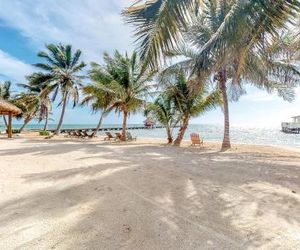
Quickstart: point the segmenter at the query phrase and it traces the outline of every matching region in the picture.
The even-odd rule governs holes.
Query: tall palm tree
[[[147,70],[144,64],[141,63],[136,52],[134,52],[130,57],[126,54],[125,56],[121,55],[117,50],[112,57],[106,53],[104,55],[104,65],[93,64],[95,76],[97,76],[97,82],[105,92],[109,92],[109,94],[112,99],[111,109],[113,109],[117,112],[123,114],[122,132],[122,139],[126,141],[126,135],[127,119],[130,114],[138,111],[146,101],[144,99],[151,87],[148,83],[152,78],[153,74]]]
[[[200,75],[203,70],[210,69],[218,83],[223,95],[224,111],[224,137],[222,147],[225,150],[231,147],[230,143],[229,128],[229,114],[227,88],[229,78],[239,85],[240,81],[246,68],[246,64],[251,60],[249,54],[260,48],[264,48],[266,41],[277,35],[277,31],[285,26],[286,22],[292,20],[299,10],[300,2],[291,0],[285,1],[273,1],[269,0],[259,1],[234,1],[216,0],[212,1],[204,0],[200,1],[184,0],[182,1],[163,0],[159,1],[150,1],[143,5],[135,6],[128,9],[124,12],[129,22],[137,25],[137,30],[136,34],[140,43],[140,51],[143,57],[147,59],[152,67],[158,67],[162,56],[168,54],[170,50],[175,50],[182,46],[184,34],[191,26],[196,26],[196,40],[194,33],[192,44],[199,49],[198,55],[195,61],[194,68]],[[229,75],[229,71],[234,73]]]
[[[173,131],[174,127],[176,127],[180,120],[179,111],[178,113],[176,107],[174,104],[173,100],[170,96],[165,94],[162,94],[157,97],[155,101],[147,104],[145,109],[144,112],[145,116],[149,116],[150,115],[163,125],[166,129],[168,144],[172,144],[173,142]]]
[[[1,98],[5,100],[10,100],[11,96],[11,82],[9,81],[4,81],[6,82],[0,83],[0,98]],[[6,117],[3,114],[3,118],[6,128],[8,124],[7,123]]]
[[[167,77],[163,76],[163,84],[168,84],[166,90],[166,94],[173,99],[175,106],[179,113],[181,124],[178,135],[174,143],[175,146],[180,146],[187,128],[188,128],[189,122],[192,117],[196,117],[205,113],[212,109],[213,109],[222,104],[222,99],[219,91],[218,90],[210,92],[206,84],[199,84],[200,79],[193,77],[187,77],[183,70],[179,70],[181,71],[176,72],[175,76],[172,76],[173,82],[169,80],[166,82]]]
[[[226,82],[222,76],[222,72],[212,73],[213,81],[217,83],[216,87],[220,89],[222,94],[225,126],[224,129],[224,137],[222,147],[223,150],[230,148],[229,125],[229,101],[238,101],[241,95],[246,94],[245,85],[251,85],[265,91],[271,93],[275,92],[286,101],[292,101],[294,97],[294,87],[299,84],[300,74],[296,64],[294,54],[299,50],[290,48],[297,47],[294,40],[285,36],[283,37],[278,37],[269,44],[266,44],[263,50],[254,49],[249,52],[246,58],[243,59],[244,68],[241,73],[236,70],[240,62],[237,58],[232,63],[228,63],[226,69]],[[167,68],[164,72],[173,72],[181,68],[189,74],[193,71],[199,57],[199,50],[183,48],[172,53],[172,56],[177,55],[183,55],[186,59]],[[211,82],[210,73],[209,69],[203,67],[202,71],[197,71],[197,76],[201,81],[203,85]],[[192,37],[191,33],[188,37]]]
[[[34,65],[44,72],[36,74],[36,79],[32,79],[32,81],[40,82],[42,84],[47,83],[48,87],[44,90],[45,94],[53,93],[52,101],[54,101],[60,91],[61,97],[61,101],[59,102],[59,106],[63,106],[58,124],[55,134],[58,135],[61,129],[64,117],[67,104],[70,98],[73,100],[73,107],[75,107],[79,101],[79,88],[82,87],[82,83],[83,76],[78,75],[83,69],[86,65],[84,62],[80,61],[81,51],[77,50],[73,53],[71,45],[64,45],[60,44],[58,45],[50,44],[45,47],[49,50],[46,52],[42,51],[38,53],[38,57],[45,60],[45,63],[38,63]]]

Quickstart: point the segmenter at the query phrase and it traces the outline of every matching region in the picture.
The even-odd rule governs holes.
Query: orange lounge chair
[[[197,145],[201,146],[202,145],[203,147],[203,139],[201,139],[199,134],[195,133],[193,133],[189,136],[191,137],[192,145],[193,146],[197,146]]]

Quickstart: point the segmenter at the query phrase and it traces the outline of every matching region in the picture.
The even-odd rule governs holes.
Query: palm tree
[[[139,110],[145,102],[144,99],[150,88],[149,82],[152,78],[153,74],[148,71],[144,64],[141,63],[136,52],[134,52],[130,57],[126,54],[125,56],[121,55],[117,50],[112,57],[105,53],[104,56],[104,65],[93,64],[94,77],[97,78],[98,86],[101,86],[102,90],[109,94],[110,96],[109,100],[112,100],[111,107],[110,109],[114,109],[117,112],[123,114],[122,132],[122,139],[126,141],[126,134],[127,120],[129,115]]]
[[[98,124],[94,132],[93,131],[93,136],[96,136],[98,132],[101,127],[103,120],[104,117],[111,111],[111,107],[113,99],[113,92],[109,91],[105,91],[101,83],[99,83],[95,82],[95,83],[87,85],[88,86],[83,87],[82,91],[84,96],[84,98],[81,103],[83,105],[91,105],[92,111],[96,112],[100,110],[101,112]],[[92,78],[96,77],[91,74],[90,78],[94,79]]]
[[[32,119],[36,118],[40,122],[45,119],[44,130],[45,132],[48,127],[49,113],[51,110],[51,101],[49,96],[45,90],[49,86],[45,83],[36,82],[39,73],[35,73],[27,77],[27,80],[30,82],[27,84],[17,84],[23,88],[27,91],[19,94],[15,98],[15,103],[24,111],[22,115],[25,115],[24,119],[24,123],[20,129],[20,133]]]
[[[222,76],[222,72],[212,73],[213,79],[217,86],[221,90],[223,101],[225,126],[224,133],[224,138],[222,148],[224,150],[230,148],[229,125],[229,101],[238,101],[241,95],[246,94],[245,85],[250,84],[262,90],[265,90],[270,93],[277,92],[277,94],[285,100],[292,101],[294,97],[294,87],[299,83],[300,73],[294,60],[297,49],[290,49],[297,47],[296,41],[285,36],[278,37],[264,47],[261,51],[257,49],[248,52],[248,56],[242,60],[245,67],[241,73],[236,70],[239,65],[240,61],[236,59],[233,63],[228,63],[226,69],[226,82]],[[183,55],[186,59],[167,68],[164,72],[173,72],[181,68],[189,75],[193,71],[199,57],[199,50],[183,48],[168,54],[175,55]],[[203,84],[209,83],[210,77],[209,69],[203,67],[202,71],[197,71],[197,76]],[[189,34],[190,39],[193,34]]]
[[[5,81],[4,83],[0,83],[0,98],[4,99],[5,100],[10,100],[11,96],[11,82],[9,81]],[[8,124],[7,123],[6,117],[3,114],[3,119],[6,126],[6,128]]]
[[[124,12],[129,22],[137,25],[137,30],[136,34],[141,45],[140,51],[143,58],[149,61],[152,67],[159,67],[161,57],[167,55],[171,51],[182,47],[184,34],[191,27],[196,26],[193,36],[192,44],[199,49],[197,58],[195,58],[194,69],[201,75],[203,70],[210,69],[222,92],[224,109],[224,137],[222,147],[223,150],[230,148],[229,121],[229,112],[227,90],[229,79],[239,86],[247,68],[246,66],[251,60],[250,54],[258,50],[262,51],[265,46],[266,42],[276,36],[278,29],[283,28],[286,22],[290,20],[299,11],[300,3],[299,1],[239,1],[226,1],[218,0],[212,1],[204,0],[200,1],[186,0],[180,1],[164,0],[160,1],[150,1],[143,5],[131,7]],[[234,72],[232,75],[228,72]]]
[[[174,143],[175,146],[180,146],[187,128],[188,128],[189,122],[192,117],[196,117],[222,104],[222,100],[219,90],[210,92],[206,84],[199,84],[200,79],[193,77],[188,78],[182,69],[176,73],[175,77],[171,75],[172,79],[175,79],[174,83],[170,84],[171,80],[166,81],[167,77],[165,76],[166,72],[164,74],[163,80],[163,84],[168,84],[166,90],[166,94],[173,99],[175,106],[179,113],[181,124],[178,135]]]
[[[179,122],[180,118],[175,106],[172,98],[171,97],[165,94],[160,94],[157,98],[153,103],[149,103],[147,104],[144,112],[145,116],[149,116],[150,115],[156,119],[159,122],[166,128],[168,144],[172,144],[173,142],[173,131],[174,127],[176,127]]]
[[[81,81],[84,77],[77,74],[81,72],[86,65],[84,62],[80,61],[81,51],[76,49],[75,53],[72,53],[72,46],[59,44],[59,45],[50,44],[45,46],[49,52],[44,52],[42,51],[38,53],[38,57],[45,59],[46,63],[38,63],[34,66],[44,71],[35,75],[36,78],[31,80],[38,82],[42,84],[47,84],[47,88],[44,90],[44,94],[53,93],[52,100],[54,102],[58,94],[60,91],[61,97],[61,101],[58,103],[63,107],[61,113],[57,128],[54,134],[58,135],[61,129],[64,117],[67,104],[70,98],[73,100],[73,107],[75,107],[79,100],[79,88],[82,86]]]
[[[141,58],[143,59],[147,58],[151,66],[155,67],[159,66],[162,57],[168,52],[177,48],[183,43],[183,35],[191,24],[195,23],[198,16],[206,15],[207,5],[212,5],[215,11],[221,11],[223,16],[215,15],[214,18],[219,19],[219,23],[214,29],[214,35],[204,44],[202,54],[218,51],[223,52],[220,54],[225,54],[228,49],[232,49],[241,38],[250,34],[254,31],[263,35],[265,32],[272,36],[277,34],[277,29],[282,27],[289,21],[297,15],[300,8],[300,2],[297,0],[278,1],[268,0],[239,1],[217,0],[149,0],[138,0],[130,7],[125,9],[122,14],[126,17],[127,22],[135,25],[136,29],[135,34],[139,43]]]

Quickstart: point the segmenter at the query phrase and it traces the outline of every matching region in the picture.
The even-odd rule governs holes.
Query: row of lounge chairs
[[[92,138],[94,137],[94,133],[88,134],[86,130],[75,130],[73,131],[68,131],[66,137],[71,138]],[[195,133],[193,133],[190,135],[192,146],[202,146],[204,142],[203,141],[199,134]],[[104,139],[104,140],[108,141],[112,140],[116,141],[120,141],[122,140],[122,136],[121,133],[115,133],[115,137],[111,132],[105,132],[106,136]],[[133,137],[131,133],[130,132],[126,132],[126,140],[129,141],[134,141],[138,138],[137,137]]]
[[[122,136],[121,133],[115,133],[115,136],[111,135],[113,134],[109,132],[105,132],[106,136],[104,139],[104,140],[108,141],[112,140],[116,141],[120,141],[122,140]],[[126,132],[126,140],[129,141],[136,141],[137,137],[133,137],[130,132]]]
[[[67,133],[66,137],[71,138],[91,138],[95,137],[92,132],[92,134],[88,134],[86,130],[76,130],[72,131],[67,131]]]
[[[89,133],[85,130],[74,130],[72,131],[66,131],[64,132],[68,134],[64,137],[71,138],[91,138],[96,137],[92,134],[94,133],[88,134]],[[111,132],[105,132],[106,134],[106,138],[105,136],[104,140],[109,140],[120,141],[122,140],[122,136],[121,133],[115,133],[115,137]],[[129,141],[134,141],[138,138],[132,136],[130,132],[126,132],[126,140]]]

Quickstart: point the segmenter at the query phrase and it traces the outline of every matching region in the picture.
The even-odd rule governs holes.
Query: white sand
[[[258,249],[300,249],[300,153],[271,147],[243,146],[226,153],[218,152],[218,146],[210,145],[204,149],[192,148],[176,148],[163,145],[158,142],[114,143],[99,141],[55,139],[18,138],[13,140],[0,139],[0,249]]]

